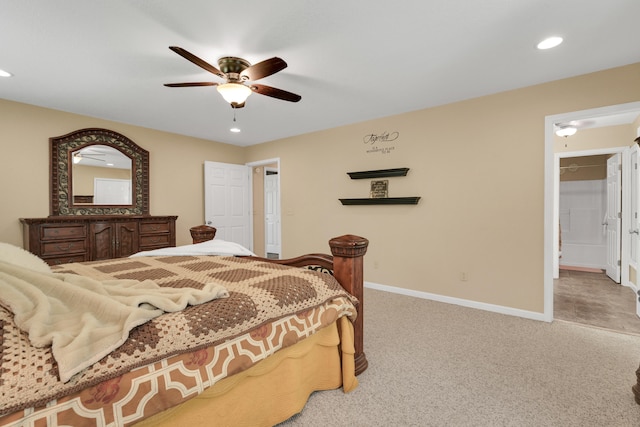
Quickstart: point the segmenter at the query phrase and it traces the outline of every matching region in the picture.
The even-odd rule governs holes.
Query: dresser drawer
[[[145,250],[151,248],[164,247],[171,246],[171,236],[168,234],[158,234],[154,235],[141,235],[140,238],[140,247],[139,245],[140,250]]]
[[[69,241],[47,241],[41,243],[41,257],[56,256],[70,254],[86,253],[87,249],[86,240],[73,240]]]
[[[139,230],[140,234],[170,233],[171,229],[170,223],[166,221],[160,222],[140,222],[139,226]]]
[[[48,264],[52,266],[57,265],[78,262],[84,262],[88,260],[85,254],[77,254],[75,255],[70,255],[62,257],[48,258],[44,258],[44,261]]]
[[[40,236],[41,240],[55,240],[79,238],[85,238],[87,234],[86,231],[86,226],[83,224],[75,224],[61,225],[57,224],[47,225],[40,225]]]

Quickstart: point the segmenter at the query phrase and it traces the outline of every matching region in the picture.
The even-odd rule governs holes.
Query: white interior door
[[[249,166],[205,161],[204,169],[205,175],[205,218],[206,224],[216,228],[216,238],[237,243],[253,251],[252,245],[250,207],[249,198],[250,174],[251,170]]]
[[[281,230],[280,231],[281,222],[279,208],[280,204],[279,199],[279,175],[277,169],[271,168],[265,168],[264,185],[265,217],[265,234],[266,250],[267,254],[277,254],[279,259],[281,252],[281,244],[280,240]]]
[[[621,220],[621,190],[620,186],[621,178],[621,156],[619,153],[610,157],[607,161],[607,210],[603,224],[605,230],[607,242],[607,255],[606,274],[617,283],[620,283],[621,276],[620,272],[621,250],[620,226]]]
[[[115,205],[131,205],[131,181],[129,180],[114,179],[108,178],[94,178],[94,204]]]

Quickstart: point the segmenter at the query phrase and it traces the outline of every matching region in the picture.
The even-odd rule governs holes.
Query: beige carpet
[[[640,337],[563,322],[545,323],[373,290],[365,289],[365,350],[369,363],[369,369],[359,376],[360,387],[346,396],[341,390],[314,393],[301,413],[282,423],[281,427],[304,426],[606,426],[640,426],[640,405],[635,404],[630,387],[636,382],[635,371],[640,363]]]

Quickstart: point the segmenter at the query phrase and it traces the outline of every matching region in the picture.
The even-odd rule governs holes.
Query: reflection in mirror
[[[104,145],[90,145],[72,152],[73,165],[72,170],[73,205],[117,205],[130,206],[132,202],[132,192],[131,159],[115,148]]]

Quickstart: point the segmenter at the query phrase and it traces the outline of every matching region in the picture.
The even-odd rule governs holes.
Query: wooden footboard
[[[324,254],[311,254],[289,259],[278,260],[259,258],[265,261],[298,267],[314,267],[331,271],[343,288],[359,300],[358,315],[354,325],[355,363],[355,374],[358,375],[367,369],[368,363],[364,352],[363,335],[364,305],[363,284],[364,280],[363,269],[363,259],[369,243],[366,238],[353,235],[345,235],[329,240],[332,256]]]

